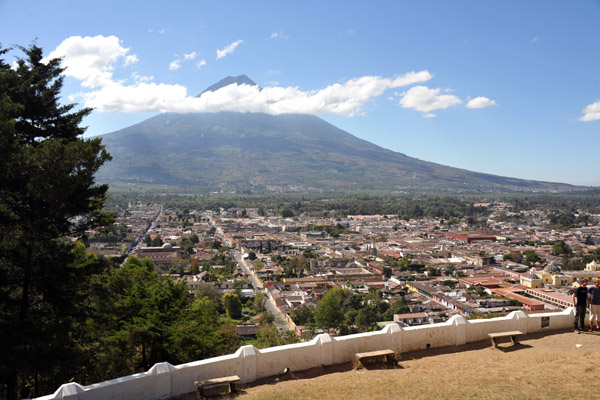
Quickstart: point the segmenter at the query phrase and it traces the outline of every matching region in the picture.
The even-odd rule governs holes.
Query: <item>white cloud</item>
[[[318,90],[303,91],[297,87],[286,87],[274,86],[261,89],[257,86],[241,85],[233,84],[213,92],[207,92],[199,97],[189,96],[184,86],[152,82],[153,77],[143,77],[134,72],[129,82],[115,80],[112,75],[113,67],[119,63],[127,62],[129,49],[124,48],[116,36],[106,37],[98,36],[94,38],[73,37],[65,40],[51,55],[64,57],[65,74],[80,80],[85,91],[77,95],[85,105],[100,111],[143,112],[213,112],[220,111],[263,112],[273,114],[289,113],[334,114],[350,116],[361,113],[367,104],[387,90],[425,82],[432,78],[432,74],[427,71],[410,72],[390,78],[375,76],[364,76],[351,79],[345,82],[333,84]],[[171,66],[177,69],[183,61],[197,58],[196,53],[192,52],[172,62]],[[404,94],[403,102],[407,99],[414,88]],[[204,59],[195,64],[201,66],[207,64]],[[445,108],[438,104],[434,109]],[[443,95],[438,98],[452,97]],[[230,44],[231,49],[236,47]]]
[[[420,83],[428,81],[432,79],[433,75],[426,70],[422,71],[416,72],[410,72],[395,78],[391,86],[392,87],[398,87],[405,86],[416,83]]]
[[[132,54],[125,57],[124,67],[125,66],[130,66],[135,64],[140,61],[136,54]]]
[[[186,88],[179,85],[172,85],[143,82],[137,82],[132,85],[120,85],[108,86],[92,92],[80,95],[84,98],[85,105],[96,109],[99,111],[113,111],[130,112],[153,111],[168,111],[176,104],[186,97]]]
[[[445,109],[462,103],[462,101],[456,96],[448,94],[441,94],[442,92],[440,88],[433,89],[423,86],[415,86],[404,93],[400,103],[403,108],[411,108],[424,113],[429,113],[435,110]],[[425,115],[429,118],[435,115]]]
[[[224,48],[220,50],[217,50],[217,59],[221,59],[229,54],[234,52],[237,47],[238,46],[243,43],[243,40],[239,40],[237,41],[232,43]]]
[[[181,58],[181,57],[176,58],[176,59],[169,64],[169,70],[176,70],[180,68],[181,68],[181,64],[182,62],[195,59],[197,56],[197,54],[194,50],[192,53],[186,54]],[[199,67],[197,63],[197,67]]]
[[[343,84],[336,83],[320,90],[310,91],[303,91],[296,87],[268,87],[261,89],[257,86],[231,84],[213,92],[206,92],[200,97],[189,97],[184,86],[139,82],[133,85],[113,85],[82,95],[86,106],[102,111],[145,112],[209,112],[226,111],[249,112],[263,112],[271,114],[292,113],[354,115],[360,112],[365,104],[391,87],[396,87],[398,80],[378,77],[367,76],[349,80]]]
[[[435,118],[436,116],[436,114],[431,113],[427,113],[422,115],[424,117],[422,118],[427,118],[427,119],[431,118]]]
[[[282,32],[273,32],[270,37],[272,39],[285,39],[285,40],[289,39],[289,36],[286,35]]]
[[[64,74],[75,78],[82,81],[82,86],[91,88],[108,86],[114,84],[112,77],[113,66],[116,61],[127,54],[130,49],[124,48],[121,44],[120,40],[115,36],[100,36],[88,37],[74,36],[66,39],[52,52],[48,55],[47,59],[59,57],[63,57],[63,64],[66,68]]]
[[[403,77],[392,79],[369,76],[352,79],[342,84],[337,83],[320,90],[310,91],[303,91],[296,87],[268,87],[261,89],[255,86],[231,84],[214,92],[206,92],[200,97],[188,97],[184,87],[156,84],[113,87],[90,94],[85,99],[86,106],[102,110],[178,112],[214,112],[218,111],[263,112],[272,114],[293,113],[354,115],[360,112],[365,104],[373,98],[382,94],[386,89],[421,81],[430,74],[409,73]],[[414,77],[410,81],[407,77]]]
[[[600,100],[597,100],[597,101],[587,106],[582,110],[583,116],[579,118],[580,121],[584,121],[587,122],[600,120]]]
[[[497,105],[495,101],[490,99],[489,98],[480,96],[472,99],[466,104],[466,107],[472,109],[479,109]]]
[[[133,72],[131,76],[131,77],[134,81],[141,82],[149,82],[154,80],[154,77],[152,76],[142,76],[137,73],[138,72]]]
[[[201,60],[196,63],[196,66],[198,69],[201,68],[201,67],[206,65],[207,63],[205,59],[203,59]]]
[[[180,68],[181,68],[181,60],[179,59],[177,59],[173,61],[169,64],[169,70],[176,70]]]
[[[195,51],[193,52],[188,54],[184,54],[184,60],[191,60],[195,59],[197,55]]]

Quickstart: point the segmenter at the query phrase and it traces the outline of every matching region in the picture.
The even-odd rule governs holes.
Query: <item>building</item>
[[[394,322],[401,324],[401,326],[414,325],[421,325],[429,323],[429,317],[427,313],[423,312],[418,313],[396,314],[393,317]]]
[[[531,268],[530,273],[526,274],[522,274],[520,277],[520,284],[528,288],[538,288],[542,287],[542,280],[536,273],[535,268]]]
[[[459,300],[448,295],[440,290],[434,288],[423,282],[415,281],[405,282],[409,291],[414,292],[432,299],[448,308],[464,315],[469,316],[477,312],[474,308],[468,305],[463,301]]]
[[[444,236],[447,237],[463,241],[470,244],[479,241],[489,241],[496,242],[497,238],[495,237],[497,236],[480,233],[474,232],[468,232],[452,232],[444,233]]]
[[[259,326],[255,324],[237,324],[236,327],[236,334],[243,338],[241,339],[248,340],[255,339],[257,334],[259,330]]]
[[[553,261],[542,270],[536,272],[536,275],[540,277],[544,285],[556,287],[567,286],[571,285],[575,279],[571,276],[567,275],[562,272],[561,268],[555,265]]]
[[[135,251],[135,253],[140,259],[147,258],[151,259],[157,266],[170,266],[172,263],[189,258],[189,254],[181,249],[181,247],[175,247],[168,243],[166,243],[161,247],[143,247]]]
[[[600,271],[600,264],[596,263],[596,262],[594,259],[593,261],[587,264],[586,263],[585,271]]]
[[[491,293],[519,301],[527,310],[532,311],[543,311],[545,308],[544,302],[525,296],[525,289],[515,287],[511,288],[503,288],[493,289]]]
[[[592,281],[596,278],[600,278],[600,265],[594,262],[587,264],[585,269],[580,271],[562,271],[560,267],[557,266],[552,262],[541,271],[537,271],[536,274],[542,279],[543,284],[554,287],[571,286],[575,282],[579,282],[584,278]]]
[[[544,302],[552,304],[559,307],[564,308],[573,307],[573,303],[572,296],[566,293],[558,291],[553,289],[545,288],[529,288],[525,290],[527,295],[540,300]]]

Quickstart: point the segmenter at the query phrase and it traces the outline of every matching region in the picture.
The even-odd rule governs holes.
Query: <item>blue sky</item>
[[[600,186],[600,1],[314,1],[76,1],[0,0],[0,42],[3,47],[36,43],[49,55],[63,56],[67,75],[63,92],[64,100],[96,108],[85,121],[90,136],[119,130],[164,111],[187,112],[221,110],[312,113],[365,140],[414,157],[464,169],[519,178]],[[230,87],[200,98],[193,98],[207,87],[225,77],[246,74],[265,89],[260,92],[248,86]]]

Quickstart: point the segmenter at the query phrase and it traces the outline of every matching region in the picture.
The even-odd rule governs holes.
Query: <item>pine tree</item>
[[[33,45],[27,48],[19,47],[24,54],[13,70],[4,60],[7,50],[0,49],[0,341],[0,383],[6,386],[9,399],[16,399],[18,386],[31,380],[44,380],[52,387],[69,379],[68,366],[78,346],[72,346],[75,327],[84,316],[84,303],[87,278],[101,263],[78,263],[73,245],[67,238],[82,236],[88,229],[107,224],[112,217],[102,211],[107,189],[107,185],[96,185],[93,175],[110,157],[98,139],[85,139],[81,137],[85,130],[81,125],[82,119],[90,113],[90,109],[75,110],[75,104],[60,105],[60,94],[63,82],[60,59],[43,60],[42,48]]]

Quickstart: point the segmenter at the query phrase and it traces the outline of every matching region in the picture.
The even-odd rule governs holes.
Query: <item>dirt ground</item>
[[[245,386],[241,392],[227,397],[245,400],[254,399],[319,399],[499,399],[561,399],[565,398],[600,399],[600,332],[583,332],[579,334],[564,331],[551,333],[526,335],[518,345],[502,344],[499,349],[492,348],[489,340],[463,346],[429,350],[404,354],[396,367],[386,368],[379,366],[355,370],[350,363],[305,371],[264,379]]]

